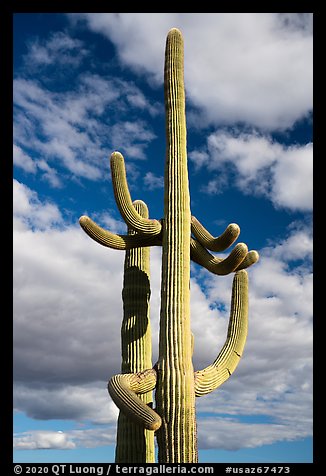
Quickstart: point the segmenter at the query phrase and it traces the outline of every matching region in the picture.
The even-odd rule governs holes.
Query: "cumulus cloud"
[[[106,428],[81,429],[62,432],[63,431],[47,431],[35,430],[28,432],[18,433],[14,435],[14,449],[19,450],[52,449],[75,449],[79,447],[83,447],[90,448],[100,446],[112,445],[115,441],[115,432],[105,427]]]
[[[48,202],[43,203],[39,199],[36,192],[33,191],[25,185],[14,179],[13,182],[13,205],[14,217],[19,221],[15,221],[16,227],[23,223],[28,226],[40,229],[49,228],[55,225],[62,224],[63,221],[61,213],[56,204]]]
[[[210,194],[221,193],[231,176],[234,184],[245,193],[253,194],[268,197],[276,207],[288,208],[292,210],[311,211],[313,204],[313,146],[311,142],[305,145],[294,145],[286,146],[274,141],[268,136],[255,133],[239,133],[221,130],[209,135],[207,139],[207,145],[204,149],[192,151],[189,155],[197,170],[204,167],[213,173],[211,179],[203,190]]]
[[[20,434],[14,437],[14,448],[21,450],[49,449],[74,449],[76,446],[74,442],[70,440],[66,434],[60,431],[33,431]]]
[[[14,285],[15,305],[14,342],[15,350],[14,357],[15,377],[18,381],[52,383],[82,383],[107,379],[109,375],[119,368],[120,349],[118,340],[122,311],[121,290],[122,282],[123,254],[102,248],[88,238],[79,227],[75,226],[59,229],[33,230],[19,221],[15,227],[14,240]],[[105,350],[110,347],[110,356]]]
[[[217,448],[232,451],[238,450],[242,448],[254,448],[259,446],[272,444],[278,441],[293,441],[299,437],[302,438],[309,436],[309,432],[302,429],[299,433],[297,428],[282,424],[244,423],[232,418],[203,418],[198,431],[199,446],[204,449]],[[218,426],[219,431],[215,431]]]
[[[15,384],[14,395],[15,405],[20,408],[31,418],[43,420],[56,419],[62,420],[89,421],[96,424],[115,424],[118,416],[118,409],[109,397],[106,387],[105,381],[100,382],[94,382],[82,385],[72,385],[68,384],[60,385],[56,384],[30,385],[26,382]]]
[[[109,38],[116,46],[121,61],[157,84],[162,84],[163,78],[162,72],[165,40],[167,31],[174,26],[182,30],[185,40],[185,75],[187,98],[202,114],[192,121],[194,125],[213,124],[232,124],[238,122],[244,122],[260,128],[269,129],[282,129],[290,127],[299,119],[306,116],[312,108],[312,14],[288,13],[284,14],[274,13],[171,13],[162,14],[148,13],[143,14],[127,13],[84,13],[68,15],[72,22],[83,21],[91,30]]]

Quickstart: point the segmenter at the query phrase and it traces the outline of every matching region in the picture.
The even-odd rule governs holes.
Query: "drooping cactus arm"
[[[191,239],[191,259],[198,264],[200,264],[211,272],[218,275],[226,275],[236,270],[237,267],[242,263],[246,256],[248,252],[247,246],[243,243],[238,243],[228,256],[224,259],[219,258],[212,255],[195,239]]]
[[[153,236],[158,236],[161,232],[161,223],[157,220],[142,217],[135,209],[133,206],[130,194],[126,177],[126,173],[124,159],[121,153],[117,152],[113,152],[110,159],[113,188],[116,202],[122,217],[128,226],[134,230],[141,233]]]
[[[156,246],[162,245],[160,235],[141,235],[137,234],[133,235],[122,235],[116,234],[104,229],[95,223],[93,220],[86,216],[82,216],[79,220],[80,225],[89,236],[100,244],[107,247],[118,250],[127,250],[139,247]]]
[[[248,252],[245,258],[241,263],[236,269],[235,271],[239,271],[245,269],[246,269],[257,262],[259,259],[259,254],[256,250],[252,250]]]
[[[157,378],[155,369],[149,369],[142,372],[125,374],[119,374],[114,376],[109,380],[108,387],[108,391],[113,401],[124,414],[133,421],[140,424],[146,429],[154,431],[158,429],[161,425],[161,419],[159,415],[141,400],[138,398],[137,394],[147,393],[155,388]]]
[[[198,397],[205,395],[217,388],[229,378],[236,368],[241,358],[246,340],[248,327],[248,276],[246,270],[241,270],[235,274],[233,281],[231,304],[230,319],[226,341],[215,361],[205,369],[195,372],[195,395]]]
[[[223,251],[233,244],[238,237],[240,233],[240,228],[237,224],[233,223],[229,224],[225,231],[221,235],[217,237],[213,237],[204,227],[197,219],[196,217],[192,216],[191,219],[191,230],[196,239],[205,247],[210,250],[216,252]]]
[[[259,255],[255,250],[248,252],[247,246],[243,243],[238,243],[228,256],[224,259],[212,255],[196,240],[192,238],[191,241],[191,260],[204,267],[215,275],[226,275],[232,272],[247,268],[258,261]]]
[[[104,246],[118,250],[130,250],[138,247],[157,246],[162,246],[161,234],[152,236],[139,234],[135,235],[122,235],[116,234],[104,229],[95,223],[92,219],[87,216],[82,216],[79,220],[80,225],[87,234],[95,241]],[[210,255],[197,241],[192,239],[191,242],[191,259],[195,262],[203,266],[215,274],[227,274],[234,271],[234,254],[231,259],[226,263],[221,259]],[[235,270],[245,269],[258,261],[258,253],[255,251],[250,251]],[[235,259],[240,261],[240,257],[236,255]]]

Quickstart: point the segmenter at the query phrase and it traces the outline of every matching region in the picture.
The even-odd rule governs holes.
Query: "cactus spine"
[[[123,358],[126,362],[121,374],[112,377],[108,384],[108,390],[112,398],[125,416],[140,427],[157,432],[159,462],[198,462],[195,409],[195,398],[208,394],[228,379],[237,366],[242,355],[247,335],[248,321],[248,276],[245,269],[258,261],[259,255],[255,250],[249,251],[244,243],[238,243],[224,260],[208,252],[223,251],[233,244],[240,232],[238,224],[230,224],[220,236],[214,238],[195,217],[191,216],[187,166],[185,101],[183,67],[183,39],[180,31],[174,27],[168,32],[165,55],[164,82],[166,118],[166,139],[167,145],[165,171],[164,220],[152,220],[138,208],[133,206],[127,182],[123,156],[118,151],[111,154],[111,173],[116,202],[121,214],[129,228],[138,233],[125,235],[116,235],[100,227],[89,218],[84,216],[80,218],[80,225],[89,236],[104,246],[121,250],[131,250],[158,245],[162,247],[161,307],[160,316],[159,357],[155,367],[151,368],[149,345],[144,343],[146,357],[140,352],[136,352],[137,335],[125,335],[122,340]],[[193,341],[190,326],[190,259],[217,275],[225,275],[234,272],[229,326],[226,341],[214,362],[202,370],[194,372],[192,361]],[[138,308],[137,280],[130,282],[131,290],[126,284],[127,270],[125,266],[124,311],[126,320],[127,308],[132,316]],[[130,434],[126,432],[127,422],[121,415],[121,430],[118,434],[118,454],[122,448]],[[155,388],[156,410],[152,409],[141,395],[146,394]],[[152,440],[147,439],[147,449],[142,462],[152,461]],[[140,308],[145,312],[145,305]]]

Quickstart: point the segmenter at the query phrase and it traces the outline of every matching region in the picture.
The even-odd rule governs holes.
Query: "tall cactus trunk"
[[[148,246],[126,250],[124,266],[124,279],[122,295],[123,301],[123,319],[121,329],[122,362],[121,369],[122,374],[141,372],[152,367],[152,351],[151,332],[149,316],[150,283],[149,279],[150,273],[150,251]],[[115,463],[155,462],[154,432],[146,429],[131,420],[121,411],[118,418],[117,439]],[[148,218],[148,208],[144,202],[138,200],[132,203],[137,211],[143,218]],[[138,396],[146,405],[152,405],[153,400],[151,391]],[[136,232],[129,228],[127,232],[133,236]]]
[[[190,310],[190,245],[191,225],[190,202],[187,165],[186,140],[185,100],[183,70],[183,39],[178,29],[171,29],[167,37],[165,61],[165,82],[166,134],[167,145],[165,175],[164,217],[162,229],[162,268],[159,355],[157,371],[156,409],[162,419],[162,427],[157,431],[158,449],[159,462],[197,462],[194,378],[191,349]]]

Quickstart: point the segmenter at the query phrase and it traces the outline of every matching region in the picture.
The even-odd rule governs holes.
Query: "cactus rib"
[[[158,220],[154,220],[142,217],[135,209],[132,203],[127,181],[124,159],[121,153],[116,151],[111,154],[111,160],[110,158],[112,181],[116,202],[122,217],[128,226],[134,230],[147,235],[155,236],[161,234],[161,224]]]
[[[195,216],[191,216],[191,230],[197,240],[204,246],[208,249],[216,252],[223,251],[233,244],[238,237],[240,233],[240,228],[237,224],[233,223],[229,224],[225,231],[221,235],[217,237],[213,237],[204,227]]]
[[[236,368],[242,355],[246,340],[248,327],[248,276],[246,270],[242,270],[235,273],[233,281],[231,304],[230,318],[227,337],[226,341],[215,361],[205,369],[195,372],[195,394],[197,397],[205,395],[217,388],[227,380]]]
[[[122,235],[116,234],[104,229],[95,223],[92,219],[87,216],[82,216],[79,220],[80,225],[89,236],[100,244],[107,247],[118,250],[128,250],[140,247],[155,246],[161,245],[161,240],[160,235],[145,235],[141,234],[129,235]]]
[[[133,421],[140,424],[146,429],[156,431],[161,425],[161,418],[156,412],[142,401],[137,395],[148,392],[154,389],[156,384],[156,371],[153,369],[148,369],[144,371],[130,374],[119,374],[114,376],[109,380],[108,387],[108,391],[113,401],[123,413]]]

